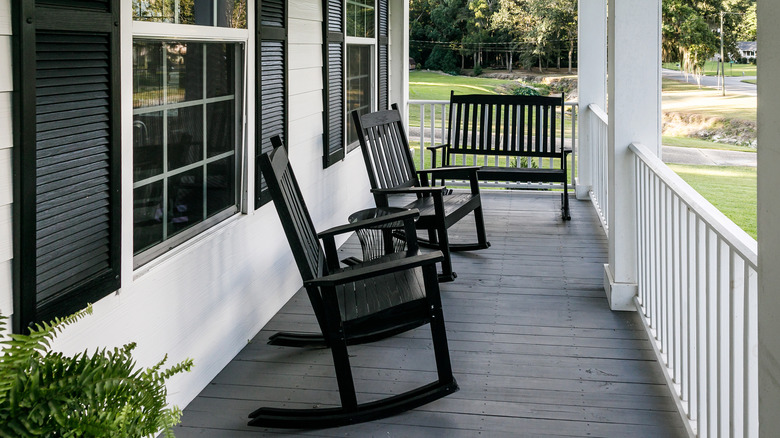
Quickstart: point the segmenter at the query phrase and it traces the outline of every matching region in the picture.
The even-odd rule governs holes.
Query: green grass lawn
[[[669,164],[670,168],[678,174],[700,194],[755,239],[757,235],[757,172],[755,168],[743,167],[700,166],[673,164]]]
[[[753,79],[747,79],[745,80],[740,81],[742,82],[757,85],[757,80]]]
[[[455,76],[444,74],[438,72],[422,71],[412,71],[409,75],[409,81],[410,89],[409,98],[415,100],[449,100],[451,90],[455,90],[456,93],[469,94],[479,93],[490,94],[497,94],[497,89],[504,85],[518,83],[515,81],[463,76]]]
[[[710,149],[724,150],[756,153],[756,149],[751,147],[733,145],[686,137],[680,137],[662,136],[662,144],[666,146],[687,147],[693,148]]]
[[[753,64],[731,64],[727,63],[724,70],[726,76],[744,76],[756,76],[757,66]],[[718,68],[718,62],[712,61],[706,61],[704,67],[704,75],[709,76],[715,76]],[[675,70],[680,70],[679,64],[675,63],[662,63],[663,68]]]

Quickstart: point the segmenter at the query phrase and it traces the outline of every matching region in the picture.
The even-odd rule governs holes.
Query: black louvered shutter
[[[324,43],[323,64],[323,73],[326,80],[324,84],[324,110],[323,114],[324,134],[324,148],[323,165],[327,168],[345,157],[345,97],[344,93],[345,81],[344,77],[345,71],[344,5],[342,0],[324,0],[323,7],[324,14],[323,25],[323,39]]]
[[[270,138],[279,134],[286,143],[287,137],[287,100],[286,51],[287,47],[286,20],[286,0],[262,0],[259,5],[258,18],[258,26],[256,83],[257,97],[257,129],[256,152],[258,157],[272,149]],[[255,208],[259,208],[271,199],[258,165],[256,169],[256,185]]]
[[[17,153],[14,164],[18,175],[15,197],[15,266],[15,330],[21,331],[31,323],[69,314],[119,288],[120,256],[120,168],[119,47],[118,30],[119,0],[24,0],[16,4],[15,17],[19,32],[15,41],[19,56],[15,61],[15,70],[20,86],[14,113],[19,129],[15,130]]]
[[[384,110],[389,108],[389,19],[388,0],[377,0],[378,14],[378,53],[377,60],[378,64],[377,69],[377,90],[378,94],[377,98],[378,106],[378,110]]]

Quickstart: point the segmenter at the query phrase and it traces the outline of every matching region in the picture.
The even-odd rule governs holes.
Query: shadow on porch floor
[[[303,407],[337,405],[339,399],[329,351],[324,349],[297,349],[266,345],[267,337],[279,330],[318,331],[306,295],[301,290],[184,411],[183,423],[174,430],[177,437],[336,436],[428,437],[529,437],[552,436],[666,437],[685,436],[685,431],[637,314],[610,311],[603,290],[603,265],[607,260],[607,241],[590,204],[572,199],[572,221],[563,223],[560,218],[558,194],[549,193],[482,192],[491,249],[453,255],[457,280],[441,285],[453,369],[461,389],[458,393],[403,414],[377,421],[339,428],[309,431],[250,428],[246,426],[248,414],[260,406]],[[394,393],[433,379],[434,367],[428,326],[369,345],[350,347],[358,395],[369,399],[378,394]],[[451,241],[473,240],[473,223],[466,220],[451,231]],[[354,236],[340,249],[345,255],[360,252]]]

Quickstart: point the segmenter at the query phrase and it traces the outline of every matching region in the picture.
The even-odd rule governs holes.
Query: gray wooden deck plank
[[[339,403],[330,350],[275,347],[264,343],[277,330],[318,331],[307,297],[300,291],[185,410],[182,425],[175,429],[177,437],[320,436],[426,436],[469,437],[564,436],[665,437],[684,436],[684,429],[637,314],[610,312],[603,291],[603,270],[607,241],[589,204],[572,200],[572,221],[563,223],[558,212],[558,195],[548,193],[509,194],[484,191],[483,197],[490,250],[453,254],[456,282],[441,284],[453,369],[462,390],[448,397],[398,416],[359,425],[314,431],[259,429],[246,426],[248,413],[261,406],[326,406]],[[349,347],[359,398],[370,399],[396,393],[436,378],[428,326],[372,344]],[[451,229],[451,241],[473,241],[473,223],[468,218]],[[361,254],[359,245],[353,237],[339,249],[344,256]]]

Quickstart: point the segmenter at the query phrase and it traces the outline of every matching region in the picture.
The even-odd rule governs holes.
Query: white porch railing
[[[447,140],[449,100],[410,100],[407,113],[409,123],[408,134],[413,150],[419,169],[431,168],[431,154],[426,148],[433,145],[441,144]],[[570,164],[571,180],[570,188],[574,187],[576,167],[577,145],[576,130],[578,102],[566,102],[564,110],[564,123],[567,123],[564,144],[572,147],[571,160]],[[563,185],[552,183],[548,184],[542,183],[486,182],[480,182],[482,187],[522,188],[559,187]],[[510,166],[514,165],[523,166],[522,162],[512,162],[503,158],[498,163],[489,162],[490,157],[479,157],[486,163],[490,165]],[[539,159],[538,166],[552,168],[555,164],[552,159]],[[441,154],[439,154],[436,166],[441,166]]]
[[[757,294],[757,246],[755,241],[695,191],[644,146],[633,143],[630,148],[634,153],[638,248],[638,294],[635,301],[675,399],[692,435],[700,437],[758,437]]]
[[[591,163],[593,163],[592,176],[592,183],[590,192],[590,196],[603,227],[608,236],[609,233],[609,225],[608,221],[609,213],[609,208],[608,195],[609,195],[607,166],[608,162],[607,150],[608,144],[608,115],[597,105],[591,104],[587,107],[595,117],[590,117],[590,134],[588,151],[591,155]]]

